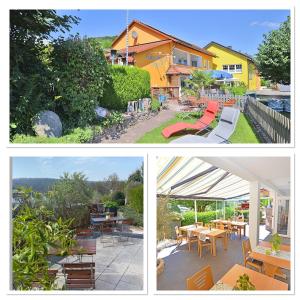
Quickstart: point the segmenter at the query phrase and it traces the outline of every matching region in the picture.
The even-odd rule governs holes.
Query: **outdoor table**
[[[212,243],[213,252],[213,256],[216,256],[216,239],[219,238],[223,238],[223,244],[224,250],[227,250],[227,237],[226,232],[225,230],[217,229],[210,229],[206,227],[197,227],[194,225],[185,225],[187,226],[183,226],[179,227],[179,230],[182,232],[192,231],[193,234],[199,236],[200,232],[205,233],[207,237],[209,237]]]
[[[224,290],[228,290],[232,286],[231,291],[236,284],[236,282],[241,275],[248,274],[250,282],[254,285],[256,290],[288,290],[288,284],[270,277],[258,272],[237,264],[235,264],[215,285],[211,290],[221,290],[222,282],[224,286]]]
[[[116,222],[114,223],[126,220],[126,218],[118,217],[111,217],[107,219],[108,218],[100,217],[92,217],[91,220],[91,224],[94,225],[98,225],[102,223],[109,222]]]
[[[225,230],[217,229],[210,229],[205,227],[201,228],[198,227],[198,228],[192,230],[193,234],[198,235],[200,234],[200,232],[210,238],[210,239],[212,243],[212,250],[213,254],[211,255],[215,256],[217,255],[216,244],[217,237],[218,238],[222,238],[223,240],[223,246],[224,250],[227,250],[227,235]]]
[[[76,240],[77,244],[72,247],[69,252],[69,255],[78,255],[81,259],[82,257],[82,255],[92,255],[92,256],[96,254],[96,239],[80,239]],[[49,253],[51,255],[60,255],[60,251],[62,250],[55,248],[50,248]]]
[[[243,229],[243,233],[244,237],[246,233],[246,228],[247,222],[235,221],[231,221],[218,219],[216,220],[211,221],[214,223],[221,223],[225,225],[228,225],[229,224],[238,228],[239,232],[240,240],[241,238],[241,234],[242,236],[241,232]]]

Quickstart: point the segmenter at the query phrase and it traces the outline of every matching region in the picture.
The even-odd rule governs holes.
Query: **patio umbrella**
[[[227,72],[219,70],[208,70],[210,71],[205,71],[205,73],[209,73],[211,74],[211,78],[218,79],[216,80],[224,79],[228,79],[233,78],[233,75]]]

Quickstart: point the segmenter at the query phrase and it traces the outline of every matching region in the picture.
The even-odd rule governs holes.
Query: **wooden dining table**
[[[222,223],[223,225],[227,225],[229,224],[237,228],[239,232],[239,236],[241,240],[242,232],[243,230],[243,236],[247,235],[246,234],[246,225],[248,224],[247,222],[237,221],[233,221],[218,219],[211,221],[214,223]]]
[[[182,232],[192,231],[193,235],[199,236],[201,232],[202,233],[206,233],[204,234],[211,240],[212,244],[212,255],[215,256],[217,255],[216,241],[219,237],[223,239],[223,246],[224,250],[227,250],[227,235],[225,230],[217,229],[210,229],[207,227],[201,227],[193,225],[188,225],[186,226],[179,227],[179,230]]]
[[[270,277],[258,272],[238,264],[235,264],[218,282],[212,289],[217,290],[216,286],[221,283],[225,286],[230,288],[235,286],[237,281],[241,275],[247,274],[251,283],[255,286],[255,290],[260,291],[267,290],[265,291],[276,290],[288,290],[288,284]]]

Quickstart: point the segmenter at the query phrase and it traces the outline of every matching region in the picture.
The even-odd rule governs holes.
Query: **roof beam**
[[[209,168],[208,169],[197,174],[178,183],[172,186],[171,185],[171,190],[172,190],[182,185],[192,181],[200,177],[212,172],[217,169],[218,169],[217,167],[213,166]]]

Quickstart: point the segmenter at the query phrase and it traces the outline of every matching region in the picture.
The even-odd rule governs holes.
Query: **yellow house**
[[[256,90],[260,88],[260,78],[256,67],[252,58],[248,55],[232,49],[232,47],[222,45],[213,41],[204,47],[207,50],[212,52],[216,55],[213,59],[213,69],[225,71],[232,74],[234,79],[241,82],[244,82],[249,90]]]
[[[207,70],[212,70],[212,61],[214,54],[207,50],[184,41],[178,38],[163,32],[153,27],[136,20],[133,20],[128,27],[128,34],[126,29],[113,41],[111,53],[115,53],[109,59],[114,63],[123,64],[126,59],[126,53],[128,53],[128,63],[147,70],[150,74],[152,92],[159,90],[163,90],[169,93],[172,98],[178,98],[185,79],[192,73],[194,69]]]

